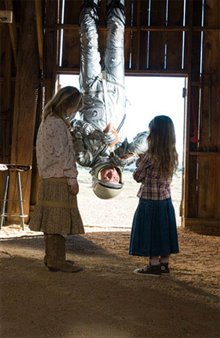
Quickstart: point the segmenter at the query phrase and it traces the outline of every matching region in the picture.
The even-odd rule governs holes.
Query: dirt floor
[[[180,253],[171,258],[171,266],[172,270],[170,276],[153,277],[134,274],[133,269],[146,264],[146,259],[128,256],[128,249],[130,232],[98,232],[90,233],[80,236],[72,236],[67,238],[67,247],[68,257],[83,267],[83,271],[74,274],[70,274],[58,272],[54,273],[48,271],[43,264],[42,260],[44,255],[44,243],[42,235],[1,239],[0,260],[1,277],[0,281],[1,299],[1,338],[23,338],[152,338],[156,337],[165,338],[216,338],[220,337],[219,277],[220,273],[219,260],[219,250],[220,238],[200,235],[179,228]]]

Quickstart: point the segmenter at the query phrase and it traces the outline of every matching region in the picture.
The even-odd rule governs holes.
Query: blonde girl
[[[45,240],[45,251],[44,262],[47,268],[51,271],[76,272],[81,270],[80,267],[66,260],[65,235],[84,233],[83,225],[77,203],[77,196],[79,189],[77,178],[78,173],[75,158],[73,144],[73,138],[70,132],[70,118],[73,118],[77,111],[81,108],[82,96],[78,89],[74,87],[68,86],[59,90],[54,96],[46,105],[42,115],[42,120],[37,134],[36,149],[38,171],[41,179],[38,202],[35,208],[30,221],[30,229],[34,231],[43,231]]]

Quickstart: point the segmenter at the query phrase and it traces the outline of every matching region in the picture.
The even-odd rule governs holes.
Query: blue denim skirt
[[[131,255],[151,257],[154,256],[165,256],[170,254],[179,252],[177,229],[176,222],[175,213],[171,198],[163,200],[150,200],[140,199],[139,203],[134,215],[132,226],[130,242],[129,253]]]

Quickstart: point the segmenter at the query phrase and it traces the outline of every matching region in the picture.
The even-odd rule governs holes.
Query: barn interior
[[[87,266],[81,275],[67,276],[61,273],[49,274],[42,265],[43,247],[43,236],[3,239],[1,254],[1,292],[2,336],[6,338],[19,337],[59,337],[114,338],[193,337],[215,338],[219,336],[217,263],[220,226],[220,86],[220,0],[126,0],[125,59],[125,74],[137,77],[185,77],[185,85],[183,89],[184,105],[184,126],[181,201],[179,210],[181,223],[180,236],[182,243],[181,263],[177,257],[172,261],[177,270],[172,278],[161,281],[141,280],[129,271],[136,266],[137,261],[127,257],[128,233],[90,234],[68,240],[68,253]],[[0,0],[0,61],[0,165],[25,165],[27,170],[18,175],[14,170],[0,170],[1,212],[1,227],[6,228],[12,224],[28,223],[37,200],[39,183],[36,161],[36,136],[43,107],[59,88],[61,75],[78,75],[80,69],[79,17],[82,0]],[[100,0],[99,35],[100,53],[104,52],[106,37],[106,0]],[[19,218],[19,190],[17,184],[19,177],[21,181],[24,219]],[[8,186],[6,209],[3,213],[6,182]],[[194,252],[186,253],[194,247]],[[200,268],[200,259],[204,264]]]

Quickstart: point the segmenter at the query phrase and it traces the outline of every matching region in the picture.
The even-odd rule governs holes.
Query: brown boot
[[[48,251],[48,237],[46,237],[51,235],[49,235],[45,233],[44,233],[45,249],[44,263],[47,268]],[[74,262],[73,260],[72,260],[66,260],[67,262],[72,264],[73,266]],[[57,269],[56,271],[58,271]]]
[[[46,238],[46,264],[49,270],[53,272],[59,271],[72,273],[75,272],[82,270],[82,268],[71,263],[65,260],[65,239],[63,236],[59,235],[55,234],[57,235],[47,235]]]

